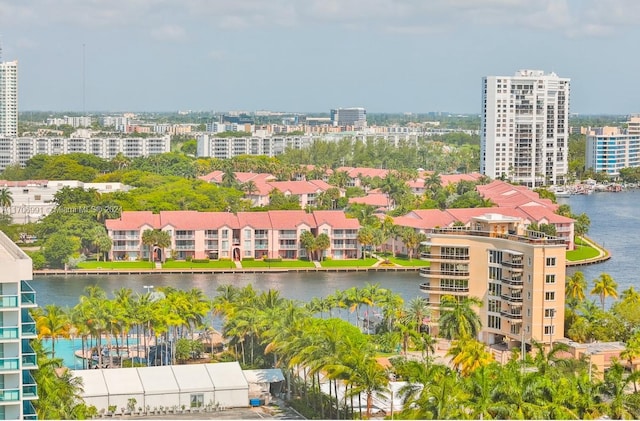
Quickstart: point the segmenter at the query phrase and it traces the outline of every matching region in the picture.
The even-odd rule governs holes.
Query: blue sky
[[[629,0],[0,0],[0,37],[4,60],[19,60],[19,110],[88,111],[267,110],[313,112],[326,112],[333,107],[365,106],[369,112],[417,112],[440,111],[475,113],[480,111],[480,80],[484,75],[512,75],[517,69],[540,69],[571,78],[571,112],[585,114],[623,114],[640,112],[639,54],[640,1]]]

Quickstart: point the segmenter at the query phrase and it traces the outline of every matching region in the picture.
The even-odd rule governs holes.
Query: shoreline
[[[69,270],[59,269],[33,270],[33,276],[75,276],[98,275],[146,275],[169,274],[218,274],[241,273],[283,273],[316,272],[418,272],[422,266],[395,266],[357,267],[342,267],[320,268],[316,267],[284,268],[211,268],[191,269],[187,268],[183,269],[77,269]]]
[[[33,276],[76,276],[99,275],[144,275],[167,274],[221,274],[244,273],[290,273],[313,272],[396,272],[417,272],[424,266],[381,266],[361,267],[357,266],[349,267],[320,267],[264,268],[189,268],[164,269],[160,268],[150,269],[53,269],[32,270]],[[602,263],[611,259],[611,253],[586,235],[582,239],[599,252],[598,256],[590,259],[575,261],[567,260],[565,264],[566,268],[591,265]]]

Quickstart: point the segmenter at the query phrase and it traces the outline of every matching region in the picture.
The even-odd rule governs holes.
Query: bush
[[[252,261],[256,260],[252,257],[245,257],[241,259],[244,261]]]
[[[46,264],[46,260],[42,252],[40,251],[35,251],[31,252],[27,252],[27,255],[32,259],[33,269],[37,270],[42,269],[44,268]]]
[[[189,255],[184,259],[188,262],[192,262],[193,259],[191,255]]]
[[[191,259],[191,262],[194,263],[209,263],[210,261],[210,259],[209,258],[206,258],[202,259]]]
[[[273,263],[276,262],[282,262],[283,259],[281,258],[265,258],[264,261],[265,262]]]

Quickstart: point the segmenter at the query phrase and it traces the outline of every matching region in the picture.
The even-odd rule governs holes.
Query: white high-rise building
[[[38,369],[36,354],[30,344],[30,340],[36,338],[36,325],[28,310],[37,307],[35,298],[36,294],[27,281],[32,278],[32,261],[23,251],[4,234],[0,231],[0,266],[3,270],[0,274],[0,307],[1,311],[0,324],[0,351],[2,352],[0,378],[2,385],[0,404],[0,419],[37,419],[35,411],[31,401],[38,398],[36,383],[30,371]]]
[[[487,76],[482,79],[481,159],[480,166],[482,173],[492,178],[501,178],[533,187],[548,185],[563,184],[568,170],[568,156],[570,79],[558,77],[555,73],[546,74],[540,70],[520,70],[513,76]]]
[[[15,137],[18,133],[18,61],[12,61],[10,62],[0,62],[0,136]]]

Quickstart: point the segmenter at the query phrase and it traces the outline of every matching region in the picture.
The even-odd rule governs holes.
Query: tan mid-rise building
[[[428,235],[428,241],[424,244],[429,250],[422,254],[423,259],[430,261],[430,267],[421,269],[420,275],[427,280],[419,286],[427,295],[432,311],[433,329],[437,329],[442,297],[448,295],[461,299],[465,297],[478,297],[483,305],[477,309],[482,322],[482,329],[478,339],[489,345],[504,344],[509,348],[520,347],[521,343],[531,344],[531,340],[548,344],[563,337],[564,323],[565,260],[566,246],[563,240],[540,237],[537,233],[522,231],[515,218],[497,214],[489,214],[473,219],[470,227],[436,229]]]

